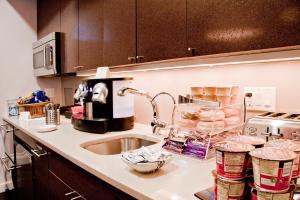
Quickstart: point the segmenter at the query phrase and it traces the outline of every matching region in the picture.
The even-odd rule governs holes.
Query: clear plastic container
[[[243,106],[242,104],[238,104],[226,106],[206,105],[201,105],[197,103],[190,103],[186,104],[181,104],[177,105],[174,117],[174,124],[172,133],[166,141],[169,145],[164,145],[165,148],[171,150],[202,159],[213,157],[214,148],[213,147],[215,143],[225,140],[229,136],[238,134],[242,127],[243,123],[243,111],[242,113]],[[179,145],[177,141],[181,142]]]
[[[17,106],[17,99],[13,99],[11,100],[7,100],[7,104],[8,112],[9,116],[18,116],[19,114],[19,110]]]

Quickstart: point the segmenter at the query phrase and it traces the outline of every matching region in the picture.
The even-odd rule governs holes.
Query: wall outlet
[[[275,111],[276,107],[276,87],[244,87],[244,94],[248,93],[252,93],[252,97],[247,97],[246,100],[247,109],[249,110],[266,111]]]
[[[45,88],[45,92],[46,94],[49,98],[54,97],[55,97],[55,89],[53,88]]]

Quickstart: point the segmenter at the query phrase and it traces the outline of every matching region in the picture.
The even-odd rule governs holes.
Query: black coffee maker
[[[131,86],[133,79],[134,78],[128,77],[124,78],[116,78],[94,79],[90,79],[86,80],[81,84],[81,88],[82,92],[84,112],[80,114],[72,114],[72,123],[75,129],[82,131],[101,134],[111,131],[123,131],[132,129],[134,125],[134,102],[133,95],[119,96],[118,93],[122,88]]]

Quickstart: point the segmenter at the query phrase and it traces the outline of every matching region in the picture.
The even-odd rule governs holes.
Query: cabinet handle
[[[48,154],[46,153],[48,152],[40,153],[42,154],[36,153],[41,150],[35,150],[31,149],[31,152],[38,157],[40,157]]]
[[[84,66],[74,66],[74,69],[80,69],[84,68]]]
[[[68,196],[72,194],[77,193],[76,191],[71,191],[73,192],[66,193],[65,196]]]
[[[14,166],[10,167],[6,164],[5,159],[9,159],[9,161],[13,162],[7,157],[2,157],[0,158],[2,163],[8,172],[12,170],[13,168],[14,170]]]
[[[0,125],[1,129],[7,133],[12,132],[13,132],[13,129],[7,129],[7,125],[8,127],[7,123],[6,125]]]
[[[128,57],[128,60],[132,63],[136,63],[136,57]]]
[[[144,57],[145,56],[136,56],[137,61],[138,63],[141,62]]]
[[[83,197],[80,195],[72,198],[71,199],[71,200],[75,200]]]
[[[197,55],[196,54],[196,52],[197,48],[195,48],[189,47],[188,50],[192,55],[193,56]]]

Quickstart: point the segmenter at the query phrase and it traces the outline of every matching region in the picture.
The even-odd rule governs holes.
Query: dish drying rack
[[[209,159],[213,157],[215,152],[214,145],[215,144],[224,140],[229,136],[238,135],[242,129],[244,124],[243,119],[243,104],[238,104],[223,106],[218,105],[220,104],[201,104],[201,102],[178,104],[175,111],[174,120],[174,124],[171,128],[169,135],[165,140],[163,148],[179,154],[187,155],[193,157],[200,159]]]

